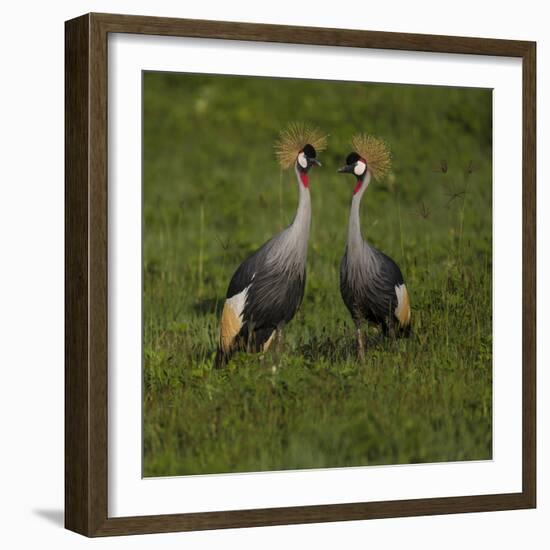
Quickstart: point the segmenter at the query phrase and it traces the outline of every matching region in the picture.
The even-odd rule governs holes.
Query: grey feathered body
[[[353,197],[350,212],[346,250],[340,266],[340,289],[343,300],[356,324],[366,320],[382,326],[384,332],[395,326],[408,330],[410,315],[410,309],[407,292],[401,270],[392,259],[371,245],[362,238],[359,215],[360,202],[370,180],[370,174],[367,175],[368,180]]]
[[[272,336],[275,330],[281,328],[293,318],[303,299],[306,279],[306,267],[307,249],[311,219],[310,191],[302,185],[298,177],[299,203],[295,218],[291,225],[269,240],[241,264],[231,279],[226,296],[227,300],[245,291],[246,297],[241,315],[242,327],[237,338],[254,351],[259,351],[267,340]]]

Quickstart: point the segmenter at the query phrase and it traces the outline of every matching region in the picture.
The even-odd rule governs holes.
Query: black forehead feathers
[[[303,149],[304,154],[309,158],[316,158],[316,152],[314,147],[310,144],[306,144]]]
[[[359,154],[355,152],[352,152],[347,156],[346,160],[346,164],[349,165],[355,164],[361,158]]]

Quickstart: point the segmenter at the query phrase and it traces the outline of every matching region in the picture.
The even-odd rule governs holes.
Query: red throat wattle
[[[360,189],[362,185],[363,181],[361,179],[357,179],[357,181],[356,185],[354,189],[354,194],[356,194]]]
[[[305,188],[308,188],[309,184],[308,179],[308,174],[303,172],[300,173],[300,178],[302,183]]]

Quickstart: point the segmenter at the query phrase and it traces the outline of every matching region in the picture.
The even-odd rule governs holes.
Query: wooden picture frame
[[[322,522],[532,508],[536,506],[536,174],[536,47],[535,42],[318,28],[102,14],[87,14],[65,23],[66,127],[65,194],[66,276],[65,434],[65,527],[87,536],[100,536]],[[107,33],[123,33],[366,48],[513,57],[521,59],[523,69],[523,286],[522,491],[518,493],[292,507],[131,517],[108,517],[108,416],[107,397],[108,363],[107,336],[108,312],[107,147]]]

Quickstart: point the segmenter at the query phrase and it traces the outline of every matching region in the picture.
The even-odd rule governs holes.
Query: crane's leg
[[[285,347],[283,335],[283,331],[284,325],[282,324],[275,329],[274,334],[275,342],[274,347],[275,345],[275,352],[277,360],[281,360],[285,350]]]
[[[279,353],[283,353],[284,349],[283,328],[284,327],[280,326],[276,329],[275,335],[277,350],[278,348]]]
[[[273,331],[269,337],[263,345],[261,351],[264,352],[268,351],[274,339],[276,339],[276,331]]]
[[[362,333],[360,320],[356,324],[357,349],[358,357],[359,361],[363,363],[365,362],[365,346]]]
[[[282,326],[279,326],[272,332],[268,339],[264,344],[262,348],[262,352],[266,352],[273,344],[273,347],[277,356],[280,356],[282,352],[283,346]]]

